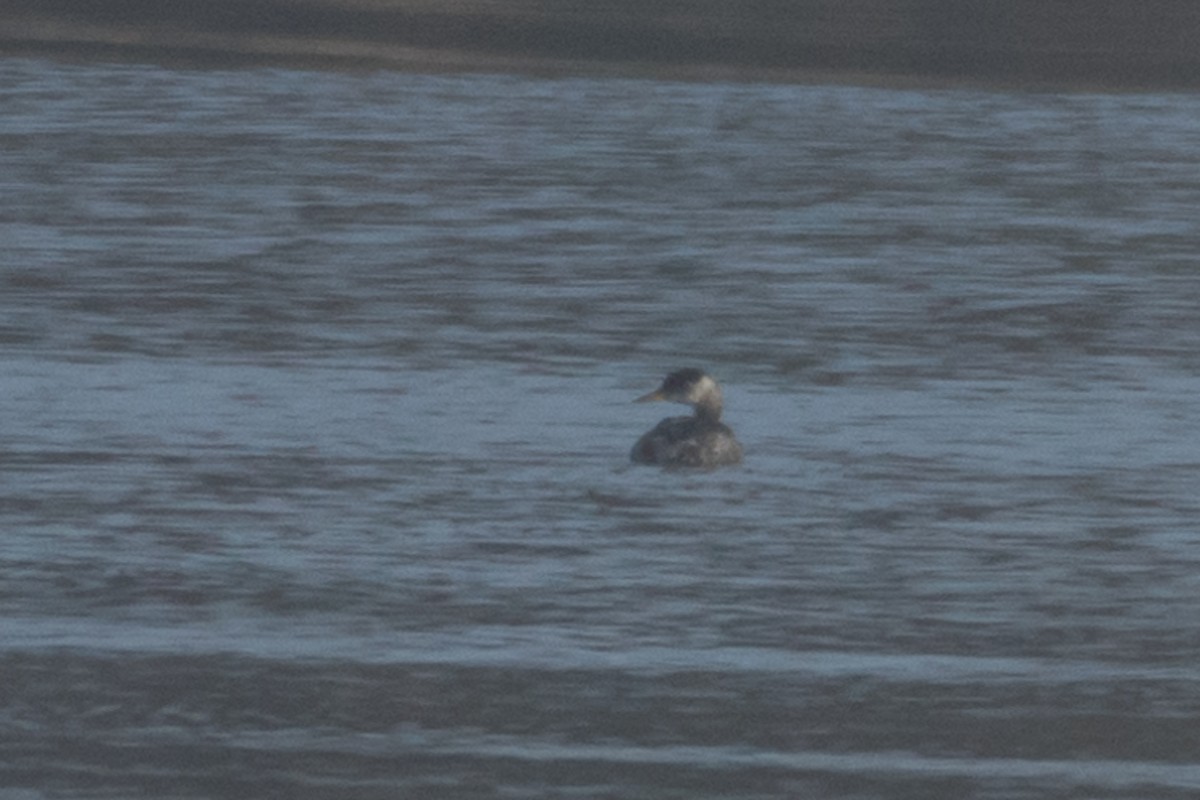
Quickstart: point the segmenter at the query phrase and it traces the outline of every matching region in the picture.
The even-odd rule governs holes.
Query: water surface
[[[1200,458],[1193,411],[1199,390],[1200,100],[1190,95],[1033,94],[460,75],[192,71],[10,60],[0,63],[0,431],[0,784],[23,797],[775,798],[779,797],[1192,798],[1200,787]],[[725,384],[726,418],[748,451],[745,466],[707,474],[631,467],[628,447],[669,409],[630,404],[675,367],[707,368]]]

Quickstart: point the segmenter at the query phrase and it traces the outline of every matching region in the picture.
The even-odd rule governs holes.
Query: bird
[[[634,402],[668,401],[692,405],[694,415],[665,418],[639,439],[633,447],[630,456],[634,463],[672,467],[688,467],[710,469],[722,466],[740,464],[743,452],[731,429],[720,421],[723,405],[721,388],[711,376],[696,368],[683,368],[670,373],[656,390],[637,398]]]

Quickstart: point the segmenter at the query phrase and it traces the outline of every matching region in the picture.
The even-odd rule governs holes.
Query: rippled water
[[[0,61],[0,525],[0,785],[15,797],[698,798],[1193,798],[1200,787],[1200,464],[1194,409],[1200,388],[1200,96],[932,91],[516,77],[189,71]],[[628,448],[666,409],[629,404],[675,366],[704,366],[724,382],[728,420],[748,452],[743,468],[685,474],[629,466]]]

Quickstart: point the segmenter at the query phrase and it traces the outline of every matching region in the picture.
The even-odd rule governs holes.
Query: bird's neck
[[[694,413],[696,418],[701,421],[714,423],[719,421],[722,411],[722,405],[720,397],[713,397],[709,396],[694,404]]]

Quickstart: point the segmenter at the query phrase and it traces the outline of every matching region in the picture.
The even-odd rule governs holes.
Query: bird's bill
[[[666,399],[661,390],[656,390],[635,399],[633,402],[640,403],[658,401],[665,401]]]

